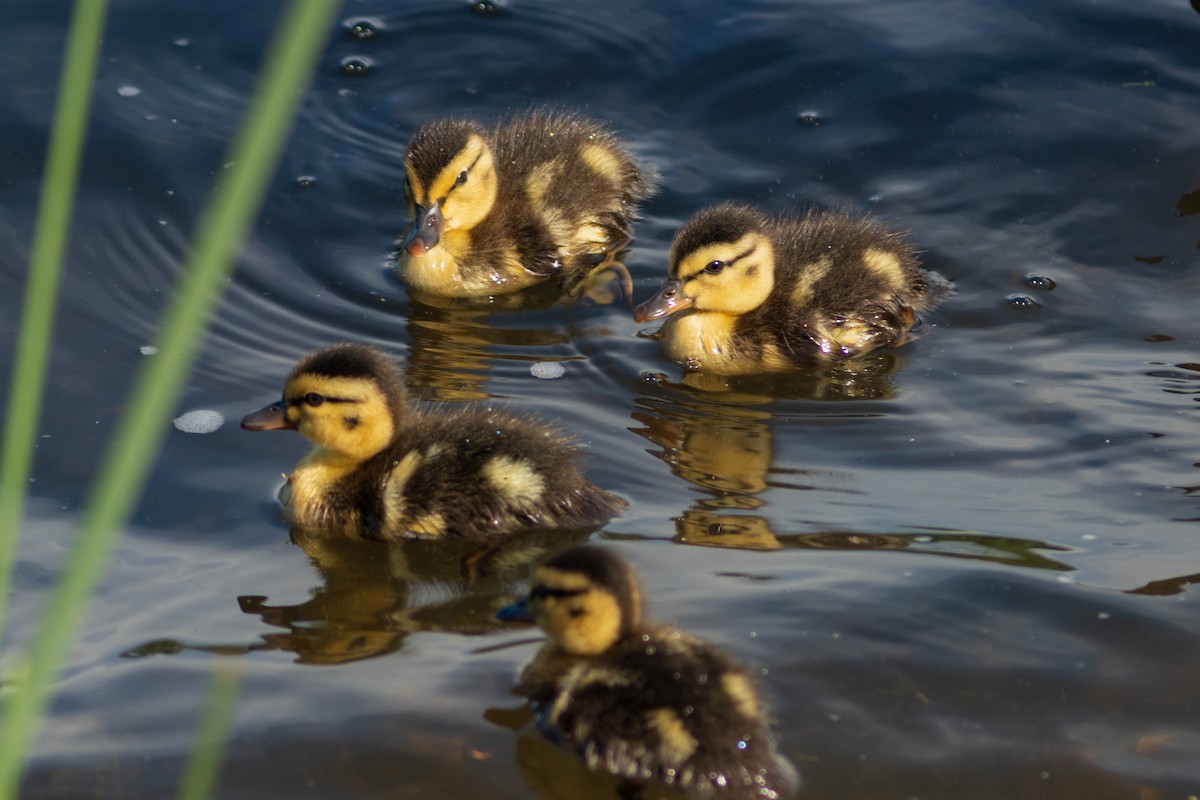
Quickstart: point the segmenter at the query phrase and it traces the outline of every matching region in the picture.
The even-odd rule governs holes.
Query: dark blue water
[[[962,2],[502,3],[489,15],[464,2],[347,3],[333,33],[256,227],[209,330],[178,410],[214,409],[232,420],[275,397],[294,359],[331,340],[373,341],[406,362],[414,394],[447,403],[494,397],[574,431],[589,450],[592,479],[630,499],[630,510],[593,537],[619,550],[643,571],[654,616],[708,638],[762,668],[783,750],[805,773],[805,797],[958,798],[1187,798],[1200,796],[1200,594],[1200,85],[1200,13],[1183,1]],[[453,547],[293,544],[273,502],[279,477],[306,449],[298,436],[248,434],[229,424],[208,436],[172,431],[75,649],[23,786],[26,797],[159,797],[173,793],[213,667],[240,669],[242,691],[217,793],[222,797],[611,797],[614,792],[500,713],[520,706],[508,690],[534,646],[493,647],[530,636],[493,623],[490,612],[522,583],[527,561],[553,542],[522,542],[471,592],[464,592]],[[403,223],[401,155],[416,126],[443,113],[491,117],[534,103],[570,105],[611,123],[660,180],[627,259],[640,300],[662,281],[672,232],[699,206],[733,197],[774,210],[815,204],[857,207],[911,231],[927,265],[953,280],[958,292],[928,318],[928,336],[846,368],[735,381],[684,379],[622,307],[596,304],[490,314],[412,302],[389,266]],[[27,642],[128,391],[156,327],[276,22],[277,6],[215,1],[202,4],[115,3],[105,38],[32,489],[3,652],[5,661]],[[68,9],[20,0],[0,10],[0,71],[0,346],[11,353]],[[548,359],[564,363],[564,378],[540,382],[528,368]]]

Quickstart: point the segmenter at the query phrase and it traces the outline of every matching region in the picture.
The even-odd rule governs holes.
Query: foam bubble
[[[224,423],[224,417],[220,412],[213,410],[194,410],[185,413],[173,420],[174,426],[183,432],[201,434],[212,433],[219,429]]]
[[[562,377],[565,373],[565,367],[559,362],[538,362],[531,365],[530,372],[534,377],[541,379],[556,379]]]

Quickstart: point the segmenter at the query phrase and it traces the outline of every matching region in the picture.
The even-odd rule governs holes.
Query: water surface
[[[573,430],[588,449],[590,476],[631,500],[629,511],[592,537],[620,550],[644,572],[654,615],[712,640],[761,668],[783,750],[804,772],[806,797],[957,798],[1200,797],[1200,629],[1195,582],[1200,578],[1200,200],[1200,14],[1184,2],[793,2],[569,4],[512,0],[482,14],[465,2],[348,3],[328,46],[260,218],[210,328],[178,411],[215,410],[231,420],[277,396],[289,366],[307,350],[343,338],[377,343],[407,363],[413,394],[431,401],[499,400]],[[23,797],[159,797],[173,792],[213,667],[236,665],[243,679],[219,797],[615,797],[513,721],[515,671],[536,652],[528,632],[493,623],[490,612],[521,585],[526,563],[555,542],[521,542],[470,592],[464,591],[454,547],[294,544],[273,503],[279,475],[305,451],[298,436],[248,434],[229,424],[205,436],[171,429],[148,490],[109,569],[34,752]],[[401,226],[403,144],[419,124],[441,114],[495,115],[536,102],[575,106],[612,123],[661,181],[626,260],[641,300],[661,281],[672,233],[699,206],[732,197],[775,210],[814,204],[866,209],[913,233],[928,266],[954,281],[958,292],[927,319],[927,337],[845,368],[732,382],[685,380],[619,305],[578,305],[493,313],[436,307],[411,298],[389,269]],[[161,4],[115,3],[105,42],[4,654],[26,643],[135,374],[145,354],[275,23],[276,8],[243,3]],[[67,10],[22,0],[8,5],[0,31],[0,148],[5,202],[0,210],[0,343],[11,352]],[[560,361],[563,378],[538,381],[530,366]]]

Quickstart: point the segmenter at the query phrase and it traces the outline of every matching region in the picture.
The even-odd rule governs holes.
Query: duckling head
[[[406,201],[415,222],[402,245],[410,257],[422,255],[438,244],[446,233],[457,231],[465,232],[479,224],[491,211],[497,196],[497,178],[493,151],[476,125],[466,120],[441,120],[418,129],[410,142],[405,156],[406,184]]]
[[[635,321],[642,322],[657,319],[689,308],[735,316],[746,313],[765,302],[775,285],[775,259],[768,218],[752,208],[732,203],[725,203],[699,211],[678,231],[672,245],[669,261],[670,280],[651,298],[634,309]]]
[[[585,546],[567,551],[544,562],[534,570],[529,596],[497,612],[500,619],[536,622],[561,649],[570,655],[585,656],[599,655],[621,639],[636,632],[641,627],[641,590],[636,575],[628,564],[609,550],[593,546]]]
[[[366,345],[345,343],[330,346],[313,352],[299,362],[287,379],[282,399],[246,416],[240,424],[246,430],[296,430],[332,457],[351,462],[362,461],[382,451],[392,440],[403,413],[404,389],[397,367],[384,353]]]

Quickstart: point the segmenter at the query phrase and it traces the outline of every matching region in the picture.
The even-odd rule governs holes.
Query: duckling
[[[932,308],[951,291],[948,281],[919,267],[914,248],[907,237],[870,218],[843,211],[810,211],[804,216],[769,216],[749,206],[728,202],[699,211],[675,235],[669,259],[669,280],[653,297],[635,308],[635,320],[642,322],[677,314],[666,322],[661,333],[668,356],[693,368],[729,375],[812,366],[861,355],[879,347],[902,345],[921,313]]]
[[[650,195],[651,187],[615,135],[604,126],[569,113],[537,110],[502,121],[490,129],[466,119],[442,119],[421,127],[409,143],[405,157],[407,207],[415,222],[403,243],[398,270],[411,286],[434,295],[457,297],[486,297],[516,292],[552,278],[575,284],[629,242],[638,202]]]
[[[645,627],[642,623],[642,590],[633,569],[610,550],[585,545],[554,556],[535,569],[527,597],[497,612],[502,619],[534,621],[549,635],[549,641],[523,671],[517,691],[530,699],[538,728],[552,740],[576,750],[591,769],[617,775],[630,787],[661,783],[698,796],[777,798],[791,795],[800,782],[795,769],[777,753],[764,721],[764,705],[750,673],[707,643],[670,627]]]
[[[454,411],[409,409],[399,370],[384,353],[367,345],[342,343],[317,350],[300,361],[288,377],[281,400],[246,416],[240,424],[249,431],[296,429],[317,447],[297,465],[280,494],[291,523],[306,528],[335,529],[373,539],[498,536],[530,528],[581,528],[601,524],[621,511],[627,502],[583,478],[571,442],[540,423],[487,407],[473,406]]]

